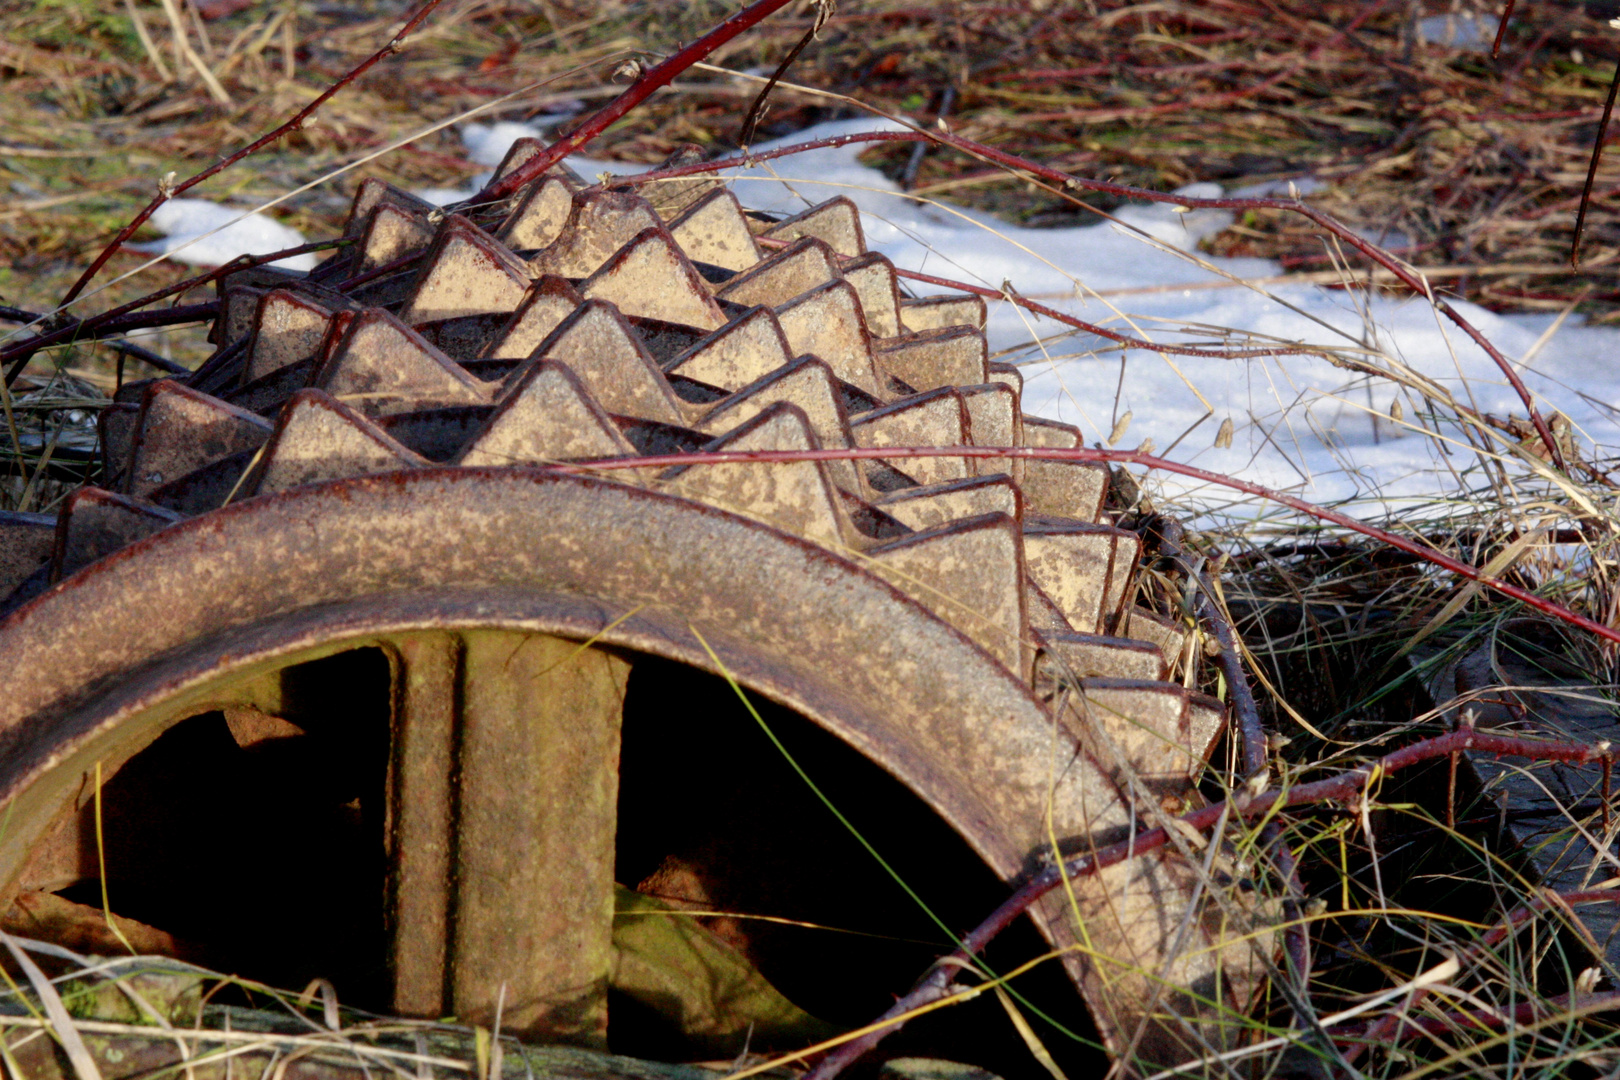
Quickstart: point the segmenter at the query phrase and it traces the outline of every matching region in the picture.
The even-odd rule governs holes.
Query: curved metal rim
[[[120,726],[172,695],[316,634],[334,635],[343,608],[374,613],[350,624],[356,638],[388,628],[513,625],[586,638],[631,612],[599,640],[713,669],[704,640],[742,684],[801,712],[889,770],[939,812],[1004,878],[1015,878],[1044,839],[1044,813],[1054,805],[1059,836],[1089,831],[1086,810],[1112,803],[1112,789],[1017,679],[958,631],[847,559],[756,522],[690,501],[618,483],[546,469],[443,469],[335,481],[256,499],[172,527],[92,565],[0,622],[0,678],[11,691],[0,704],[0,785],[8,805],[30,791],[44,775],[112,739]],[[0,867],[15,866],[27,841],[21,829],[0,847]],[[1057,795],[1049,803],[1054,739],[1063,751]]]

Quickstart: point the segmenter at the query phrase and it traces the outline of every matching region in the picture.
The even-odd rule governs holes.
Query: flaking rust
[[[646,653],[722,672],[832,731],[907,784],[1010,884],[1048,851],[1047,816],[1066,851],[1114,841],[1174,801],[1196,804],[1195,782],[1225,721],[1220,705],[1166,679],[1183,643],[1177,626],[1133,605],[1139,541],[1104,511],[1109,475],[1097,464],[943,457],[626,468],[583,478],[555,465],[698,450],[1080,444],[1076,428],[1020,414],[1018,369],[988,360],[979,297],[905,297],[888,260],[866,250],[858,212],[840,198],[778,223],[745,214],[730,191],[699,180],[641,196],[593,190],[560,169],[530,183],[503,217],[443,214],[376,180],[362,184],[345,232],[358,240],[304,277],[256,272],[222,279],[217,359],[192,378],[126,386],[104,425],[102,485],[69,497],[57,518],[0,514],[0,682],[0,777],[11,823],[0,845],[0,875],[14,925],[32,898],[87,882],[84,777],[99,761],[109,780],[168,726],[213,709],[298,722],[276,680],[296,663],[363,645],[388,657],[386,797],[356,799],[385,833],[386,932],[376,956],[399,1013],[492,1020],[537,1039],[601,1047],[611,1028],[614,812],[624,680]],[[1256,904],[1166,853],[1074,883],[1082,934],[1066,897],[1041,907],[1036,920],[1064,959],[1110,1049],[1169,1065],[1227,1046],[1260,983],[1271,941]],[[502,175],[539,150],[528,140],[513,146]],[[416,252],[415,266],[371,274]]]

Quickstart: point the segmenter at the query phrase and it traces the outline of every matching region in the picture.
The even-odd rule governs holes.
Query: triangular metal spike
[[[867,253],[858,207],[847,197],[839,196],[810,208],[771,227],[762,236],[773,239],[790,240],[812,237],[827,243],[839,255],[852,258]]]
[[[912,396],[852,418],[851,432],[856,444],[862,447],[932,447],[965,445],[968,438],[968,415],[961,396],[952,388],[943,388]],[[964,457],[938,456],[899,458],[892,465],[922,484],[932,484],[967,478],[973,474]]]
[[[900,334],[898,280],[892,261],[876,251],[844,263],[841,274],[855,289],[860,298],[866,321],[873,334],[882,337],[890,337]]]
[[[1023,463],[1022,489],[1031,512],[1084,521],[1098,521],[1108,488],[1108,472],[1105,465],[1090,462],[1026,459]],[[1082,445],[1080,430],[1074,426],[1024,414],[1021,419],[1022,446],[1075,448]]]
[[[1024,414],[1022,418],[1023,445],[1041,447],[1075,448],[1082,445],[1082,432],[1076,426],[1041,417]]]
[[[427,213],[410,211],[392,202],[383,202],[374,208],[356,245],[354,268],[356,272],[369,271],[429,247],[434,240],[434,228]]]
[[[988,364],[989,381],[1001,382],[1011,387],[1019,397],[1020,401],[1023,389],[1023,379],[1020,369],[1014,364],[1004,362],[992,361]]]
[[[931,390],[941,386],[981,384],[988,380],[987,349],[983,332],[970,327],[956,326],[907,334],[879,342],[874,350],[879,368],[896,377],[915,391]]]
[[[794,244],[741,273],[727,283],[717,295],[722,299],[746,306],[763,305],[775,308],[819,286],[840,279],[836,256],[829,246],[817,239],[805,239]]]
[[[1177,683],[1109,678],[1081,679],[1081,690],[1089,723],[1103,730],[1135,775],[1145,782],[1149,794],[1160,796],[1187,790],[1193,774],[1204,764],[1211,746],[1207,741],[1195,747],[1190,726],[1188,691]],[[1104,761],[1119,758],[1102,749],[1097,753]]]
[[[1028,576],[1026,563],[1026,578],[1025,589],[1027,618],[1031,629],[1042,634],[1076,632],[1074,627],[1052,599]],[[1026,546],[1026,561],[1028,556],[1028,550]]]
[[[482,431],[465,447],[455,463],[462,466],[502,466],[632,456],[637,452],[567,364],[544,360],[527,368],[522,378],[504,397]],[[632,470],[607,474],[610,478],[628,481],[636,478]]]
[[[578,187],[563,177],[549,174],[529,187],[515,208],[495,233],[498,240],[514,251],[534,251],[548,247],[558,239],[567,223]]]
[[[667,471],[660,480],[667,491],[763,522],[837,552],[859,544],[859,536],[845,512],[829,471],[818,461],[790,461],[683,466]],[[803,412],[791,403],[780,402],[733,431],[705,445],[703,451],[797,450],[821,448]]]
[[[1187,630],[1179,623],[1138,606],[1133,606],[1126,611],[1122,618],[1121,632],[1129,638],[1147,641],[1157,646],[1164,658],[1166,665],[1172,668],[1177,664],[1186,646]]]
[[[1051,631],[1041,634],[1042,653],[1039,676],[1077,688],[1081,679],[1102,677],[1141,680],[1163,680],[1167,673],[1167,665],[1158,647],[1152,643],[1128,638],[1072,632]]]
[[[588,277],[625,245],[645,229],[662,225],[662,220],[650,204],[639,196],[620,192],[598,192],[587,195],[572,195],[567,221],[556,239],[532,258],[531,265],[536,276],[548,273],[574,279]]]
[[[886,399],[891,397],[880,384],[870,349],[871,339],[863,318],[858,297],[851,286],[840,280],[815,288],[776,308],[776,314],[793,356],[812,354],[823,359],[840,379],[869,394]]]
[[[968,411],[970,422],[969,432],[972,443],[977,446],[1020,446],[1021,422],[1017,394],[1003,382],[989,382],[958,387]],[[1016,468],[1019,458],[975,458],[971,464],[979,476],[1004,474],[1017,479],[1023,470]]]
[[[462,215],[451,215],[444,220],[425,259],[415,286],[400,312],[401,321],[412,324],[486,313],[514,311],[532,279],[526,263]]]
[[[567,364],[601,406],[610,413],[684,426],[688,423],[685,411],[658,367],[616,306],[602,301],[587,301],[561,322],[532,355],[535,360],[545,359]],[[522,365],[511,374],[497,396],[502,399],[526,375],[527,365]]]
[[[310,385],[370,416],[428,406],[471,405],[489,403],[495,386],[481,383],[394,315],[382,309],[369,309],[357,314],[330,357],[318,369]]]
[[[1021,521],[1021,498],[1017,486],[1005,475],[977,477],[905,489],[879,499],[876,506],[914,530],[930,529],[954,521],[990,513],[1000,513]]]
[[[262,445],[269,437],[273,426],[260,416],[170,380],[160,380],[147,388],[142,401],[125,488],[127,494],[144,498],[156,489],[213,462]]]
[[[1015,365],[1001,362],[990,362],[988,366],[988,381],[1007,386],[1012,393],[1018,414],[1014,425],[1015,437],[1013,445],[1025,445],[1023,433],[1023,415],[1019,407],[1022,401],[1023,379],[1021,372]],[[1002,470],[1007,472],[1020,486],[1024,483],[1026,460],[1019,458],[999,460]],[[993,468],[993,462],[981,462],[981,470]]]
[[[639,233],[578,287],[582,297],[613,302],[624,315],[664,320],[708,330],[718,329],[728,321],[703,281],[666,229],[656,225]]]
[[[268,494],[311,483],[361,475],[390,472],[426,466],[430,463],[392,438],[361,414],[320,390],[310,389],[296,392],[281,413],[275,430],[252,477],[245,482],[243,494]]]
[[[227,391],[222,396],[231,404],[263,416],[272,417],[292,393],[308,386],[315,374],[336,350],[358,312],[345,310],[335,313],[320,345],[312,356],[276,369],[268,374]]]
[[[254,328],[241,378],[244,385],[287,365],[306,359],[315,354],[326,335],[334,313],[350,305],[319,302],[304,293],[277,288],[260,298],[254,318]]]
[[[986,307],[983,298],[970,294],[944,294],[920,298],[903,298],[900,302],[900,319],[903,330],[916,331],[963,325],[982,330],[986,322]]]
[[[20,585],[49,561],[55,544],[56,520],[55,515],[0,510],[0,605]]]
[[[344,228],[345,234],[352,235],[364,228],[368,217],[375,208],[385,203],[406,211],[426,216],[436,209],[434,205],[409,192],[376,178],[366,178],[358,185]]]
[[[689,259],[734,271],[745,271],[760,261],[760,252],[736,196],[725,188],[716,188],[695,201],[669,223],[669,232]]]
[[[674,359],[665,370],[670,376],[678,375],[727,390],[738,390],[788,363],[792,357],[786,338],[774,313],[767,307],[756,307],[705,338]]]
[[[584,299],[565,279],[552,275],[545,275],[531,285],[503,331],[498,334],[485,353],[484,359],[526,359],[564,319],[583,303]]]
[[[777,402],[787,401],[799,406],[823,448],[844,448],[852,445],[848,419],[845,414],[835,377],[825,363],[813,357],[801,357],[718,402],[693,424],[697,429],[716,435],[735,428]],[[851,460],[827,462],[837,487],[857,495],[866,493],[860,474]]]
[[[1032,650],[1026,646],[1021,537],[1017,520],[1004,514],[989,514],[946,524],[871,550],[872,568],[902,591],[959,629],[1012,671],[1027,679]]]
[[[59,509],[49,579],[54,583],[95,561],[183,519],[181,515],[143,500],[91,487],[84,487],[70,494]]]
[[[716,190],[723,190],[723,183],[711,175],[694,175],[687,177],[649,182],[638,186],[639,193],[667,220],[677,217],[706,195]],[[651,170],[657,172],[697,164],[708,155],[703,146],[691,142],[678,146],[670,155]]]
[[[1139,543],[1135,535],[1109,526],[1078,522],[1026,522],[1024,535],[1026,566],[1031,580],[1058,606],[1074,629],[1086,633],[1110,633],[1117,610],[1109,603],[1111,597],[1124,594],[1124,583],[1129,581]]]
[[[1105,465],[1085,462],[1024,460],[1022,486],[1028,506],[1035,513],[1084,521],[1100,520],[1102,507],[1108,490],[1108,473]]]

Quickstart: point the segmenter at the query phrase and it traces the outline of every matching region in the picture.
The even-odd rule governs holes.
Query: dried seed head
[[[1127,411],[1119,417],[1106,441],[1109,446],[1114,446],[1126,433],[1131,422],[1133,414],[1131,410]]]

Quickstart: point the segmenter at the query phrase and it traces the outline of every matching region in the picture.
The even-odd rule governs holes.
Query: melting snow
[[[198,266],[219,266],[243,254],[261,255],[301,245],[307,242],[303,234],[262,214],[220,205],[206,200],[181,198],[170,200],[158,208],[148,221],[152,226],[167,234],[164,239],[148,243],[125,243],[126,248],[156,254],[169,254],[178,261]],[[270,264],[284,269],[307,272],[317,264],[317,254],[307,253]]]

